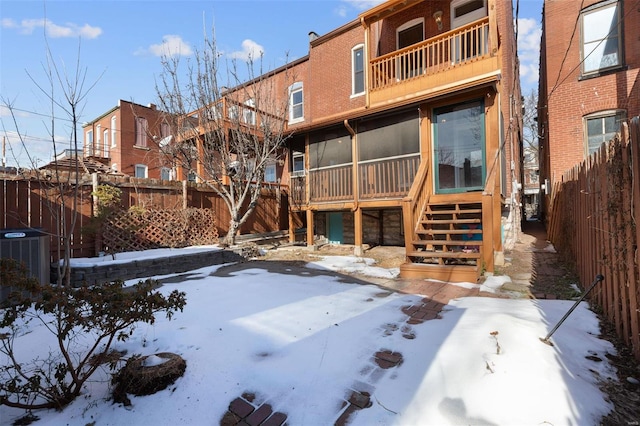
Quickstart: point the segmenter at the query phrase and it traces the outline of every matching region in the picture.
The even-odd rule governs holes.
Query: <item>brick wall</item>
[[[622,5],[624,36],[624,63],[625,67],[590,78],[581,77],[581,53],[580,2],[557,0],[545,0],[545,31],[543,43],[544,67],[540,78],[547,80],[541,84],[541,107],[547,107],[548,117],[543,117],[543,122],[547,121],[546,129],[548,150],[542,152],[545,156],[541,173],[553,182],[560,180],[562,173],[583,160],[586,155],[584,136],[584,116],[601,111],[619,109],[626,110],[627,119],[640,114],[640,9],[629,0],[621,0]],[[587,7],[598,2],[593,0],[584,1],[583,7]]]

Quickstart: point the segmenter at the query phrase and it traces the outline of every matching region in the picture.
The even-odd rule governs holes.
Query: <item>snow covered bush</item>
[[[152,280],[141,281],[134,286],[125,288],[122,281],[109,282],[99,286],[76,288],[48,284],[42,285],[27,277],[17,264],[9,259],[0,259],[0,286],[12,288],[7,302],[0,312],[0,354],[4,358],[0,370],[0,404],[28,410],[46,408],[62,409],[80,395],[84,384],[99,367],[110,360],[110,367],[115,368],[117,361],[109,357],[111,347],[114,341],[124,341],[130,337],[137,323],[154,324],[156,313],[165,312],[169,319],[177,310],[182,311],[186,303],[185,293],[175,290],[166,297],[154,290],[158,282]],[[32,325],[41,323],[53,337],[47,357],[31,359],[19,348],[20,336],[32,331]]]

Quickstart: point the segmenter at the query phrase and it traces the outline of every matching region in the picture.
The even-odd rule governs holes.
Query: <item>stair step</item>
[[[432,240],[415,240],[411,242],[415,246],[431,245],[454,246],[481,246],[484,242],[477,240],[472,240],[468,241],[462,240],[436,240],[430,239]]]
[[[469,214],[478,214],[482,213],[482,209],[465,209],[449,210],[451,209],[445,210],[433,209],[430,207],[426,209],[425,213],[430,214],[462,214],[460,213]]]
[[[427,224],[477,224],[481,223],[481,219],[423,219],[420,223]]]
[[[476,266],[464,265],[434,265],[408,262],[400,266],[400,276],[404,278],[415,278],[430,279],[448,282],[466,282],[477,283],[480,275]]]
[[[462,252],[440,251],[431,251],[425,250],[423,251],[411,251],[406,253],[408,257],[435,258],[462,259],[478,259],[481,257],[481,253],[477,252]]]
[[[447,234],[454,234],[458,235],[467,234],[482,234],[482,229],[440,229],[442,230],[436,229],[425,229],[423,230],[416,230],[416,233],[421,235],[426,234],[424,235]]]

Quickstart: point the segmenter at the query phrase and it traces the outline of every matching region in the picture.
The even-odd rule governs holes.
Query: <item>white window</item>
[[[364,55],[364,49],[363,45],[358,45],[352,49],[352,94],[355,95],[364,93],[365,89],[365,78]]]
[[[85,155],[88,156],[93,156],[94,154],[94,145],[93,134],[93,130],[87,130],[85,136]]]
[[[454,29],[472,22],[487,16],[486,0],[455,0],[451,2],[451,11],[452,29]]]
[[[117,164],[115,163],[114,162],[111,166],[111,169],[113,173],[116,173],[118,170]]]
[[[618,67],[622,65],[622,55],[621,42],[622,36],[619,5],[617,1],[615,2],[607,2],[603,5],[598,5],[588,8],[583,11],[581,16],[582,36],[582,70],[583,74],[593,73],[603,70]]]
[[[106,158],[110,157],[109,156],[109,140],[108,142],[109,137],[109,133],[108,129],[105,129],[103,132],[103,156]]]
[[[148,124],[146,119],[142,117],[136,117],[136,146],[142,147],[146,147],[147,145]]]
[[[585,117],[585,137],[586,141],[585,146],[587,155],[590,155],[599,149],[601,145],[613,139],[626,115],[624,111],[619,110],[615,111],[607,111],[595,114]]]
[[[148,168],[146,165],[142,164],[136,164],[135,167],[135,177],[138,178],[147,178],[148,176]]]
[[[113,116],[111,119],[111,148],[115,148],[116,146],[116,120],[117,122],[116,116]]]
[[[243,119],[244,123],[251,125],[255,125],[256,123],[255,101],[253,99],[249,99],[243,104],[247,107],[243,109]]]
[[[102,139],[101,126],[99,123],[96,127],[96,136],[95,134],[96,140],[95,147],[96,155],[100,156],[100,152],[102,148]]]
[[[304,120],[303,101],[304,101],[303,94],[303,84],[300,82],[292,84],[289,89],[290,94],[289,113],[289,122],[292,123],[299,122]]]
[[[239,116],[238,110],[238,106],[236,105],[232,105],[228,107],[228,118],[231,120],[238,120]]]
[[[292,157],[292,165],[293,163],[292,171],[292,175],[295,176],[304,176],[305,172],[304,159],[304,153],[298,152],[293,152]]]
[[[268,163],[265,168],[265,173],[264,178],[265,182],[276,182],[277,180],[277,171],[276,164],[277,163],[273,162],[272,163]]]
[[[160,179],[163,180],[172,180],[172,171],[170,168],[166,167],[162,167],[160,171]]]

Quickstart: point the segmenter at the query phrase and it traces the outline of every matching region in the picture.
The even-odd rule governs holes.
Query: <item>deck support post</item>
[[[354,255],[358,256],[362,256],[363,252],[363,232],[362,209],[358,206],[354,211]]]
[[[314,245],[314,219],[313,210],[306,210],[307,226],[307,230],[306,237],[307,247],[313,247]]]

